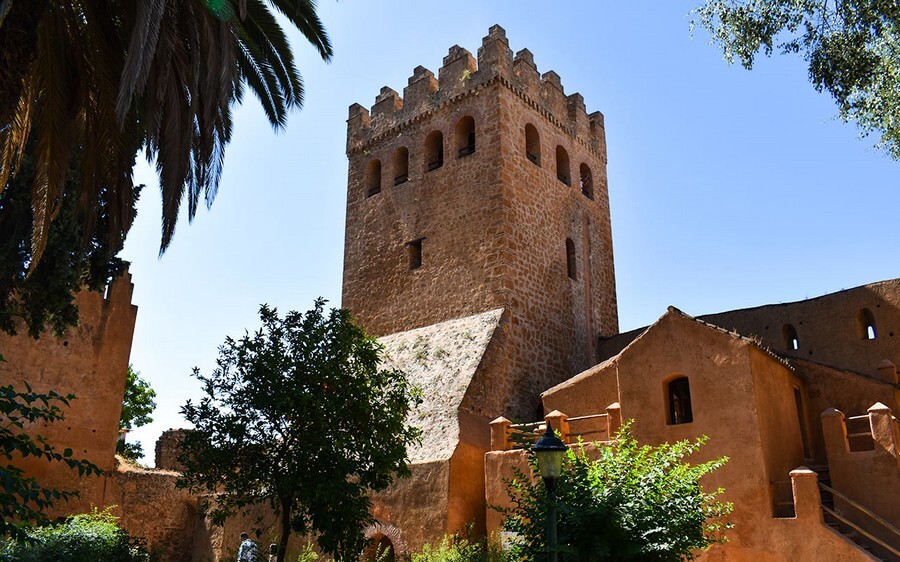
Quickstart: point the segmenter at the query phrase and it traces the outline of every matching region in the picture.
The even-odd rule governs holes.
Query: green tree
[[[151,415],[156,407],[155,398],[157,394],[147,381],[141,378],[140,373],[133,369],[133,365],[129,364],[127,371],[126,383],[120,421],[120,429],[131,430],[148,424],[153,421]],[[117,453],[131,462],[135,462],[143,456],[143,449],[140,442],[128,443],[120,439],[117,443]]]
[[[3,460],[0,466],[0,480],[3,486],[0,496],[0,536],[24,537],[26,526],[35,523],[47,523],[47,518],[44,511],[59,501],[78,496],[79,492],[43,487],[32,477],[28,477],[15,463],[29,457],[51,462],[63,462],[82,476],[99,475],[102,471],[89,461],[74,459],[72,449],[65,449],[61,454],[41,434],[33,435],[26,432],[26,428],[41,423],[53,423],[65,419],[60,405],[68,406],[74,395],[62,396],[55,392],[37,393],[25,382],[25,390],[18,390],[11,385],[0,386],[0,456]]]
[[[220,348],[216,367],[208,377],[195,369],[193,374],[202,384],[204,396],[198,403],[188,402],[181,411],[195,429],[185,435],[179,460],[185,468],[180,485],[193,491],[215,493],[209,512],[217,523],[251,505],[268,504],[280,518],[280,545],[277,562],[282,562],[290,533],[315,533],[320,548],[340,560],[354,559],[364,546],[363,527],[371,520],[369,491],[385,489],[395,476],[408,476],[407,448],[416,442],[420,432],[406,424],[408,413],[420,400],[401,371],[381,365],[381,347],[354,325],[347,310],[324,311],[324,300],[319,299],[308,313],[290,312],[283,318],[265,305],[260,308],[261,329],[238,340],[227,338]]]
[[[188,217],[193,219],[202,196],[208,206],[216,195],[226,146],[232,135],[231,109],[247,87],[259,98],[273,128],[284,127],[288,110],[302,106],[302,82],[284,31],[272,12],[281,13],[328,61],[333,50],[311,0],[74,0],[68,3],[49,0],[1,0],[0,5],[0,46],[7,47],[0,59],[0,192],[19,168],[30,138],[34,138],[34,177],[32,188],[31,268],[40,262],[66,188],[66,175],[74,153],[80,152],[77,208],[88,237],[97,225],[98,196],[105,188],[113,202],[105,232],[114,245],[124,239],[130,226],[128,209],[133,200],[132,170],[136,144],[145,146],[149,158],[155,158],[162,192],[162,252],[170,244],[182,202],[187,201]]]
[[[71,516],[62,524],[51,525],[29,530],[26,536],[17,541],[9,541],[0,547],[0,559],[21,562],[148,562],[152,559],[143,545],[143,541],[132,537],[117,525],[117,518],[110,513],[110,507],[103,511],[95,510],[91,513]]]
[[[843,120],[856,122],[864,134],[878,132],[881,136],[877,144],[895,159],[900,159],[900,3],[894,1],[850,0],[839,1],[817,0],[709,0],[694,12],[701,25],[711,32],[714,43],[721,47],[728,63],[738,59],[745,68],[751,69],[758,53],[771,54],[776,47],[780,52],[800,54],[807,61],[810,79],[817,91],[828,91],[835,99]]]
[[[694,558],[691,552],[725,540],[720,533],[726,526],[722,518],[731,512],[731,505],[715,501],[721,489],[711,493],[703,492],[699,482],[701,477],[721,467],[728,459],[722,458],[695,465],[686,462],[685,458],[699,449],[707,438],[655,446],[639,445],[630,432],[630,424],[626,424],[609,445],[596,444],[596,460],[592,460],[582,444],[568,450],[561,479],[557,482],[558,513],[559,560],[563,562],[641,561],[670,562]],[[547,502],[546,489],[537,471],[536,462],[532,462],[532,477],[520,474],[509,485],[514,507],[500,510],[505,516],[505,529],[518,533],[521,539],[513,549],[514,558],[522,560],[542,559],[546,551],[545,528]]]

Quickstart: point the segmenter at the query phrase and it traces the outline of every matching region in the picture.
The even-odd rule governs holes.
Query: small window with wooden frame
[[[366,175],[366,196],[370,197],[381,192],[382,172],[382,168],[381,161],[377,159],[373,159],[367,166]]]
[[[799,350],[799,337],[796,328],[790,324],[785,324],[783,327],[782,332],[784,347],[790,350]]]
[[[681,375],[672,378],[665,384],[667,425],[675,425],[692,423],[693,419],[690,388],[688,377]]]
[[[527,159],[537,166],[541,167],[541,149],[540,138],[536,128],[531,123],[525,125],[525,152]]]
[[[412,270],[416,270],[421,268],[423,264],[423,242],[424,238],[421,238],[411,241],[406,244],[409,269]]]
[[[583,195],[592,200],[594,199],[594,189],[592,173],[590,168],[587,164],[583,163],[580,166],[580,187]]]
[[[864,308],[859,311],[857,318],[859,335],[861,339],[868,340],[875,340],[877,336],[875,318],[871,310],[867,308]]]
[[[458,158],[462,158],[474,153],[476,148],[475,123],[471,116],[466,116],[458,121],[455,129],[456,145]]]
[[[557,179],[564,184],[568,186],[571,184],[570,175],[570,163],[568,153],[562,146],[558,145],[556,149],[556,167]]]
[[[396,186],[407,182],[409,178],[409,150],[405,147],[399,147],[395,152],[393,158],[393,163],[394,185]]]
[[[577,280],[577,263],[575,246],[573,240],[567,237],[566,242],[566,258],[567,274],[570,279]]]
[[[436,170],[442,167],[444,162],[443,137],[441,131],[433,131],[426,137],[425,146],[425,159],[426,169],[428,172]]]

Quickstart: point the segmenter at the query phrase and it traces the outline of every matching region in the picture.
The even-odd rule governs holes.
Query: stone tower
[[[528,49],[513,56],[503,29],[495,25],[484,39],[476,60],[467,50],[453,45],[437,76],[422,66],[416,68],[401,96],[384,86],[370,111],[356,103],[349,109],[347,150],[349,169],[343,288],[343,303],[372,336],[381,336],[499,308],[504,309],[502,324],[491,345],[502,346],[495,371],[498,414],[531,418],[540,391],[593,365],[597,338],[617,334],[618,328],[607,178],[604,121],[601,113],[587,114],[581,94],[566,95],[556,72],[539,73]]]

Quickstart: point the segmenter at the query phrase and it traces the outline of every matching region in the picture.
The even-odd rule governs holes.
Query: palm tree
[[[225,149],[232,135],[231,109],[247,87],[258,97],[273,128],[285,127],[288,110],[302,106],[303,86],[286,36],[272,11],[278,11],[310,41],[325,61],[330,59],[333,50],[312,0],[76,0],[65,2],[47,0],[0,0],[0,45],[11,43],[5,35],[12,28],[19,3],[40,6],[33,50],[20,53],[21,58],[32,60],[12,90],[20,92],[11,113],[6,113],[0,99],[0,159],[0,194],[10,175],[15,173],[29,139],[33,136],[34,182],[32,190],[33,229],[29,269],[36,267],[46,245],[49,226],[60,208],[71,157],[80,154],[78,212],[89,234],[97,222],[99,193],[111,204],[106,223],[112,241],[122,241],[130,228],[135,195],[132,174],[136,145],[145,147],[148,159],[155,159],[163,198],[161,254],[171,242],[182,201],[187,200],[189,220],[195,216],[201,196],[208,207],[216,195]]]

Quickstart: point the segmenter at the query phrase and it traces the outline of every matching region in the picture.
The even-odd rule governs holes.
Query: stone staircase
[[[830,527],[871,555],[876,560],[880,560],[884,562],[900,562],[900,556],[875,542],[855,529],[847,522],[836,516],[834,494],[831,488],[831,481],[828,467],[824,465],[808,464],[808,468],[816,472],[818,478],[824,522]],[[900,542],[893,545],[896,549],[900,549]],[[900,536],[896,537],[900,540]]]

